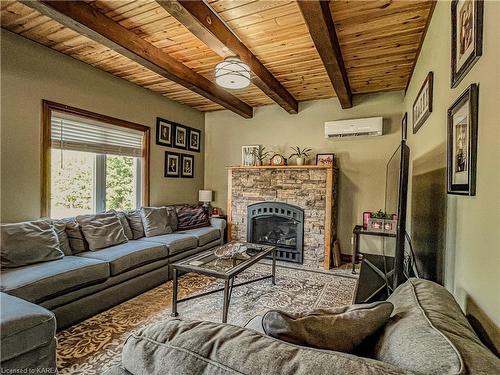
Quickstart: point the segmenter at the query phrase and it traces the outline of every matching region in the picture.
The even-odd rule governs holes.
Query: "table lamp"
[[[212,198],[213,192],[210,190],[199,190],[199,202],[203,202],[203,206],[207,211],[208,212],[210,205],[211,201],[212,203]]]

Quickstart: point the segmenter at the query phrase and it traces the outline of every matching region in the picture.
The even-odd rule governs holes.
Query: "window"
[[[43,162],[42,201],[42,215],[57,218],[89,213],[101,212],[111,209],[131,209],[148,204],[149,194],[148,180],[149,176],[149,128],[144,126],[49,102],[44,101]]]

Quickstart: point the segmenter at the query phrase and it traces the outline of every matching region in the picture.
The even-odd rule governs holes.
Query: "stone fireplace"
[[[247,209],[247,238],[249,242],[263,244],[277,246],[276,259],[279,260],[303,264],[304,211],[300,208],[283,202],[261,202],[255,204],[249,205]]]
[[[301,263],[307,268],[326,269],[330,268],[332,261],[331,248],[336,235],[335,214],[335,172],[333,168],[325,166],[261,166],[257,167],[228,167],[228,237],[233,240],[263,242],[275,244],[283,260]]]

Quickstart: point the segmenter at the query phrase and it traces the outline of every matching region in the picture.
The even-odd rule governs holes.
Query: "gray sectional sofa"
[[[168,375],[217,374],[224,375],[235,374],[267,375],[271,374],[292,375],[348,374],[369,375],[381,374],[454,375],[478,374],[487,375],[500,375],[500,360],[482,344],[451,294],[445,288],[426,280],[411,279],[396,290],[388,299],[395,307],[386,325],[376,333],[355,353],[345,353],[296,345],[267,336],[264,332],[261,317],[256,317],[247,324],[245,328],[227,324],[176,319],[147,326],[129,337],[123,348],[121,365],[108,370],[104,375]],[[338,341],[338,337],[331,338]]]
[[[28,318],[35,316],[45,321],[46,331],[41,342],[22,345],[16,350],[11,347],[7,357],[2,344],[2,369],[8,365],[3,360],[7,358],[16,366],[24,362],[29,369],[35,361],[29,359],[32,350],[43,348],[53,348],[55,342],[44,339],[48,335],[53,339],[55,329],[61,330],[131,298],[166,281],[171,278],[169,266],[172,262],[219,245],[223,243],[225,223],[222,219],[212,218],[207,225],[199,228],[186,230],[176,230],[172,233],[126,240],[122,243],[101,249],[81,251],[74,248],[69,227],[58,233],[60,245],[65,239],[60,237],[68,234],[70,247],[58,259],[13,267],[3,268],[0,277],[2,342],[9,338],[14,342],[32,327],[40,327],[36,318]],[[27,315],[18,313],[18,306],[27,311]],[[2,240],[2,262],[4,262],[4,241]]]

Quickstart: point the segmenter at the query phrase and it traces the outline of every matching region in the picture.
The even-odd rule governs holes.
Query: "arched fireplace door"
[[[276,255],[278,260],[286,261],[303,264],[304,215],[304,210],[296,206],[281,202],[261,202],[247,206],[247,242],[271,245],[278,247]]]

